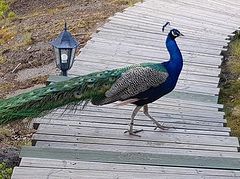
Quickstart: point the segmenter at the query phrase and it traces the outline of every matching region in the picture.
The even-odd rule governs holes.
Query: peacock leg
[[[133,111],[132,115],[131,116],[131,120],[129,126],[130,124],[130,129],[124,132],[125,133],[127,133],[128,131],[129,135],[132,135],[140,137],[140,135],[135,134],[144,130],[140,129],[142,130],[133,130],[134,120],[135,117],[139,111],[142,107],[143,106],[136,106],[136,107]]]
[[[148,117],[156,124],[156,128],[153,130],[157,130],[155,129],[159,128],[163,130],[165,130],[171,127],[163,126],[165,125],[161,124],[152,117],[148,112],[148,106],[146,103],[144,106],[144,114]]]

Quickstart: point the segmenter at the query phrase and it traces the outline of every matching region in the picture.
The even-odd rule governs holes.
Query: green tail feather
[[[60,82],[26,93],[4,100],[0,100],[0,124],[4,124],[16,120],[23,119],[27,117],[38,117],[42,112],[47,111],[69,104],[74,104],[79,103],[85,100],[96,102],[105,98],[105,93],[111,86],[121,75],[128,68],[123,68],[121,69],[109,70],[101,72],[93,73],[83,76],[73,78],[67,81]]]

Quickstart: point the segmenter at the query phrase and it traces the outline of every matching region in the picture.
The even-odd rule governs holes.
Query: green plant
[[[221,88],[219,101],[224,104],[224,112],[225,110],[228,125],[231,129],[232,133],[232,135],[240,137],[240,35],[237,33],[231,42],[229,46],[228,52],[228,56],[225,57],[225,59],[222,70],[222,75],[224,78],[224,83]]]
[[[0,0],[0,19],[5,19],[9,18],[11,20],[15,19],[16,15],[13,11],[10,10],[8,3],[4,0]]]
[[[8,10],[9,12],[9,7],[7,3],[3,0],[0,0],[0,17],[2,18],[6,18],[7,14]]]
[[[6,163],[2,162],[1,164],[0,162],[0,179],[11,179],[11,177],[13,170],[12,168],[7,167]]]
[[[11,10],[8,14],[8,18],[11,20],[14,20],[16,18],[16,14],[12,11]]]

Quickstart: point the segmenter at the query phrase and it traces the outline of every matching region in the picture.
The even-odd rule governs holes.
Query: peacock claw
[[[136,133],[138,133],[143,131],[143,129],[139,129],[141,130],[132,130],[134,131],[127,130],[123,132],[125,133],[129,133],[129,135],[131,135],[141,137],[141,136]]]
[[[157,123],[155,129],[153,130],[156,130],[158,128],[163,130],[167,130],[173,127],[164,126],[164,123],[162,124]]]

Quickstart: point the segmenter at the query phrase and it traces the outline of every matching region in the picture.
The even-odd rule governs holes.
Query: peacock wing
[[[107,92],[106,90],[105,96],[109,99],[114,99],[114,101],[121,100],[125,100],[130,98],[152,87],[155,87],[163,83],[167,79],[168,75],[167,71],[162,65],[161,68],[153,68],[150,66],[137,66],[137,67],[130,69],[121,75],[121,76],[111,87]]]

